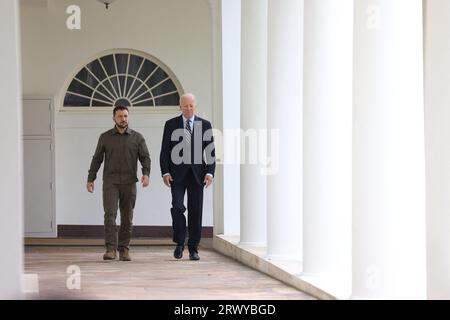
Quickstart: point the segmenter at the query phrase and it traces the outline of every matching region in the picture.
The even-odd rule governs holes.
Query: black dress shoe
[[[189,257],[190,260],[200,260],[200,258],[197,252],[193,251],[195,252],[190,252]]]
[[[174,251],[174,254],[173,254],[176,259],[181,259],[183,255],[184,246],[182,245],[177,245]]]

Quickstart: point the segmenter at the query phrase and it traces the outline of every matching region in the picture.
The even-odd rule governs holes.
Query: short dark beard
[[[116,127],[122,129],[126,129],[128,126],[128,124],[122,127],[121,125],[116,123]]]

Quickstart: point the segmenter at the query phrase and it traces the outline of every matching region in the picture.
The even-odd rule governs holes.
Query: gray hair
[[[190,93],[184,93],[184,94],[180,96],[179,103],[181,106],[181,101],[185,98],[190,98],[194,100],[196,103],[196,98],[194,94]]]

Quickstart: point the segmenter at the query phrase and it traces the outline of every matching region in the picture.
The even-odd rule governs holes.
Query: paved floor
[[[314,298],[294,288],[218,253],[209,248],[201,248],[199,252],[201,261],[189,261],[187,249],[182,260],[173,259],[173,246],[134,246],[130,251],[133,262],[102,261],[103,247],[97,246],[74,247],[70,246],[26,246],[25,251],[25,272],[29,278],[38,277],[39,293],[29,293],[25,296],[29,299],[120,299],[201,300],[231,299],[266,300],[308,300]]]

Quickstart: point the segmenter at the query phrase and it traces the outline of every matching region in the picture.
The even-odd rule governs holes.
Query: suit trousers
[[[108,250],[115,250],[118,248],[129,248],[132,232],[132,226],[133,212],[136,200],[136,183],[128,184],[116,184],[104,182],[103,185],[103,192],[104,220],[105,240],[105,244]],[[116,220],[118,207],[120,210],[120,221],[121,221],[119,233],[117,231]]]
[[[184,203],[184,196],[187,189],[187,218],[188,226],[187,228],[189,237],[187,244],[190,250],[196,250],[201,238],[202,224],[203,194],[204,185],[200,185],[195,178],[191,169],[186,174],[184,178],[178,180],[175,178],[171,185],[172,203],[171,213],[172,217],[173,235],[173,241],[179,245],[184,245],[186,237],[186,218],[184,214],[186,210]]]

